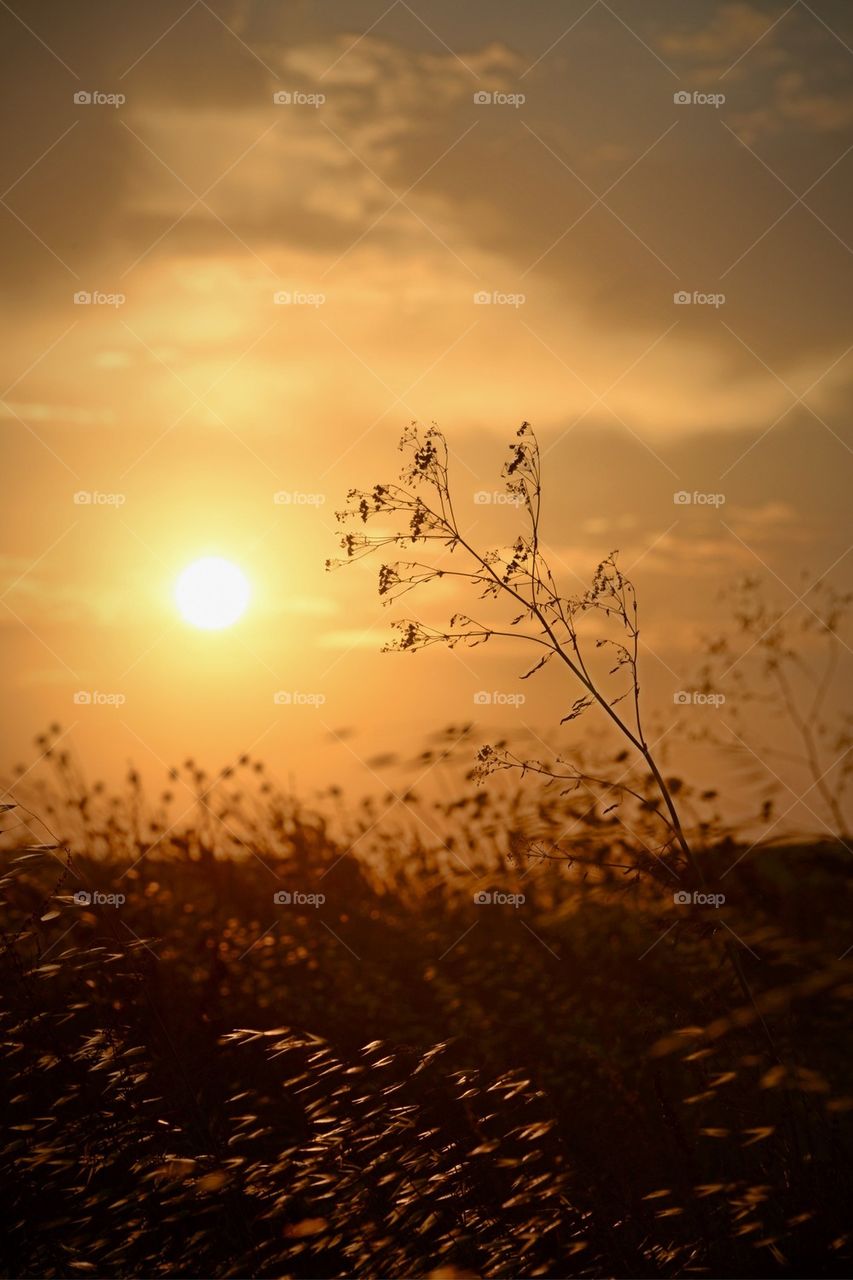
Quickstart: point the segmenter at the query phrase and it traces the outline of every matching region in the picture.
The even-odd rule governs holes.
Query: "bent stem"
[[[438,564],[396,560],[379,566],[379,592],[388,604],[427,582],[447,576],[461,578],[479,591],[479,599],[506,599],[521,609],[507,630],[455,613],[447,630],[436,630],[410,618],[394,622],[402,637],[392,648],[412,652],[436,643],[476,645],[498,636],[520,639],[545,651],[522,679],[530,678],[556,656],[584,691],[560,723],[575,720],[590,707],[597,706],[643,762],[664,807],[653,809],[668,827],[696,887],[705,888],[704,872],[684,829],[673,793],[644,734],[640,706],[638,609],[634,587],[617,566],[615,551],[598,565],[590,589],[577,598],[560,595],[540,542],[541,472],[539,447],[528,423],[521,424],[503,472],[507,494],[526,514],[530,531],[519,533],[509,549],[480,551],[459,528],[449,484],[449,451],[445,438],[434,426],[422,434],[414,423],[399,445],[411,458],[398,483],[376,485],[371,491],[351,490],[348,507],[337,515],[340,522],[357,517],[365,526],[374,516],[406,520],[405,530],[375,535],[348,533],[341,540],[349,562],[389,547],[406,548],[439,542],[447,552],[464,551],[468,562],[460,568],[447,569]],[[627,666],[631,686],[615,694],[587,665],[577,625],[579,619],[595,610],[621,623],[624,639],[598,638],[596,648],[608,646],[616,657],[609,678]],[[741,962],[729,939],[723,942],[739,984],[766,1033],[775,1054],[775,1047],[758,1009]],[[485,771],[499,763],[491,747],[481,753]],[[633,725],[616,707],[629,696],[633,710]],[[425,485],[435,495],[429,503],[420,491]],[[553,770],[539,770],[557,779]]]

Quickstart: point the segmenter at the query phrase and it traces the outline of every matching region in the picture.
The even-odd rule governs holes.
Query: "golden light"
[[[206,630],[218,630],[232,625],[242,616],[249,602],[251,591],[250,584],[240,568],[232,562],[219,557],[205,557],[190,564],[181,574],[176,583],[175,596],[178,607],[184,619],[193,626]]]

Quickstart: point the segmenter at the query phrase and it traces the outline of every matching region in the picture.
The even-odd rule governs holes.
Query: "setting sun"
[[[181,574],[176,584],[175,595],[179,610],[186,621],[195,627],[206,630],[219,630],[234,624],[245,612],[251,593],[249,582],[239,567],[230,561],[217,557],[205,557],[190,564]]]

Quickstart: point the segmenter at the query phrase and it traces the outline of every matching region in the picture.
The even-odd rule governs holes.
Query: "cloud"
[[[769,39],[779,14],[756,4],[739,2],[712,5],[710,20],[703,24],[701,20],[701,9],[697,8],[689,24],[685,22],[679,29],[663,31],[658,36],[657,45],[665,54],[708,63],[715,63],[723,59],[735,59],[763,40]]]
[[[767,101],[750,110],[738,113],[736,119],[739,131],[747,142],[754,143],[765,137],[790,136],[792,128],[807,134],[841,135],[841,140],[853,121],[853,93],[845,82],[829,88],[825,71],[820,73],[813,68],[809,70],[790,68],[773,78]]]
[[[680,60],[684,76],[697,88],[715,88],[726,93],[732,122],[747,142],[755,143],[764,137],[789,134],[793,126],[807,134],[838,134],[849,128],[853,117],[853,94],[849,86],[849,54],[842,39],[824,21],[801,6],[779,13],[774,6],[740,3],[716,5],[708,22],[697,21],[676,31],[661,32],[657,46],[669,56]]]
[[[75,112],[65,89],[28,120],[29,138],[12,165],[13,177],[38,161],[9,198],[34,235],[11,219],[7,278],[18,291],[23,317],[57,304],[55,252],[89,283],[126,276],[137,298],[174,272],[171,319],[196,330],[202,312],[185,313],[180,292],[194,269],[222,282],[221,318],[248,315],[242,303],[258,277],[323,276],[331,292],[347,295],[384,345],[386,316],[395,330],[405,318],[408,344],[438,351],[460,332],[469,286],[522,290],[539,309],[519,317],[598,389],[597,363],[625,371],[621,349],[638,351],[679,320],[668,343],[613,398],[614,408],[646,431],[698,428],[710,416],[733,426],[760,422],[783,405],[757,360],[717,323],[723,319],[750,344],[762,329],[761,358],[790,380],[794,361],[821,364],[847,301],[849,257],[830,231],[800,208],[775,223],[793,197],[724,130],[716,112],[675,112],[659,68],[626,33],[623,49],[607,13],[591,13],[567,48],[542,61],[526,85],[525,109],[475,107],[474,87],[516,88],[531,58],[505,40],[455,41],[458,57],[430,38],[406,44],[375,31],[359,39],[302,18],[287,30],[252,7],[228,6],[220,14],[258,58],[199,5],[127,73],[128,103],[120,112]],[[823,129],[827,148],[788,156],[780,175],[797,192],[839,156],[833,134],[849,116],[850,104],[835,81],[815,88],[836,41],[807,16],[783,20],[748,56],[762,71],[748,97],[741,88],[729,118],[751,146],[761,130]],[[706,70],[714,56],[743,51],[773,20],[762,7],[737,4],[702,8],[664,43],[669,53]],[[97,31],[91,65],[109,85],[173,22],[159,5],[150,18],[138,19],[121,52]],[[775,80],[761,61],[804,22],[817,60],[805,71],[775,62]],[[717,289],[726,271],[724,314],[672,310],[676,288]],[[815,194],[820,218],[842,238],[845,194],[838,173]],[[630,58],[631,87],[603,101],[594,53],[608,57],[616,86]],[[272,90],[281,85],[326,95],[323,107],[273,105]],[[63,20],[57,28],[67,58],[82,56],[86,41]],[[42,161],[37,157],[68,125],[73,129]],[[193,199],[213,183],[204,208]],[[660,397],[661,372],[673,391]],[[781,255],[785,273],[768,268]]]

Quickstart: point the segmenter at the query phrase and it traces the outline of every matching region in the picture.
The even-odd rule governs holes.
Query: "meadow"
[[[261,763],[246,758],[210,779],[190,760],[153,796],[132,772],[120,795],[86,783],[50,733],[38,744],[47,761],[12,789],[21,803],[3,813],[2,1195],[4,1214],[0,1270],[6,1276],[512,1277],[837,1276],[850,1275],[851,1018],[848,848],[834,840],[756,845],[710,828],[691,836],[708,885],[725,889],[725,901],[681,904],[647,852],[642,803],[630,824],[530,778],[461,782],[444,798],[408,794],[402,804],[350,803],[332,790],[309,807],[278,788]],[[569,831],[572,859],[534,852],[522,834]],[[725,947],[737,946],[748,997]],[[178,822],[187,788],[198,797],[191,814]]]

